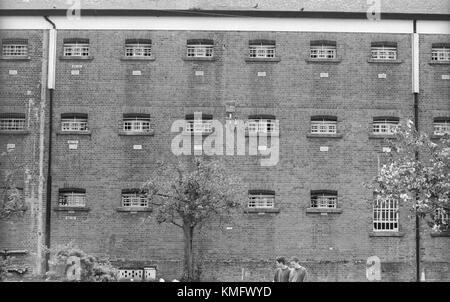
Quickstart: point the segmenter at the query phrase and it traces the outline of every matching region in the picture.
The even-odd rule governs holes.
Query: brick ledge
[[[389,232],[383,231],[377,232],[373,231],[369,233],[369,237],[402,237],[406,234],[403,232]]]

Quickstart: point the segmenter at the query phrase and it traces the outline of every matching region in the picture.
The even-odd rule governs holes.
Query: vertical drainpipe
[[[47,87],[49,90],[49,125],[48,148],[47,180],[46,195],[46,205],[45,228],[45,246],[50,249],[51,237],[51,207],[52,185],[52,176],[51,172],[52,156],[52,148],[53,126],[53,93],[55,86],[55,76],[56,54],[56,34],[57,36],[56,26],[47,16],[43,17],[51,24],[53,28],[49,30],[49,43],[48,74],[48,78]],[[49,253],[46,253],[45,258],[45,269],[46,273],[49,269],[49,265],[48,262],[50,255]]]
[[[414,120],[415,130],[419,132],[419,110],[418,106],[419,98],[419,35],[417,32],[417,20],[413,20],[412,48],[412,70],[413,68],[412,77],[413,84],[414,106]],[[416,212],[415,223],[415,238],[416,248],[415,246],[416,254],[416,282],[420,282],[420,218]],[[415,159],[418,160],[419,156],[418,152],[416,150],[415,155]],[[415,201],[417,201],[417,192],[415,196]]]

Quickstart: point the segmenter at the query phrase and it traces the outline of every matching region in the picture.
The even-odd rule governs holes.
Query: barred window
[[[442,135],[449,134],[450,136],[450,117],[442,117],[440,118],[435,118],[434,121],[433,125],[434,129],[434,134],[437,135]]]
[[[199,39],[201,40],[188,40],[187,43],[187,57],[213,57],[214,46],[214,42],[211,40]]]
[[[274,58],[275,56],[275,49],[276,51],[275,41],[269,40],[251,40],[249,43],[249,57],[252,58]]]
[[[2,113],[4,114],[0,114],[0,130],[18,131],[23,130],[25,129],[26,123],[25,114],[17,113]]]
[[[449,230],[450,228],[450,211],[446,209],[442,208],[439,208],[435,210],[434,221],[439,224],[440,224],[440,229],[443,230]]]
[[[275,193],[274,191],[262,190],[250,190],[248,194],[248,208],[274,208],[275,198]]]
[[[119,279],[122,280],[133,280],[139,281],[143,280],[144,274],[144,270],[142,269],[125,268],[123,269],[119,269]]]
[[[275,132],[279,129],[276,129],[275,116],[271,115],[253,115],[248,117],[247,125],[246,126],[249,133],[270,133]]]
[[[314,208],[337,208],[337,192],[335,191],[311,191],[311,207]]]
[[[73,188],[67,188],[63,189],[59,189],[59,197],[58,204],[59,206],[76,207],[85,207],[86,205],[86,196],[85,192],[87,192],[83,189]]]
[[[64,41],[63,54],[65,56],[83,57],[87,57],[91,54],[90,53],[89,39],[65,39]]]
[[[434,61],[446,61],[444,62],[450,61],[450,44],[442,43],[436,43],[432,45],[431,56],[431,60]]]
[[[150,120],[150,114],[124,114],[123,117],[123,131],[128,132],[142,133],[149,132],[151,131]]]
[[[88,118],[87,114],[81,113],[63,113],[65,114],[61,114],[61,131],[88,131]]]
[[[393,199],[383,200],[377,198],[374,202],[373,207],[373,231],[399,231],[399,216],[398,211],[399,213],[398,201]]]
[[[373,119],[373,134],[378,135],[390,135],[394,133],[398,126],[399,122],[399,118],[393,117],[377,117]]]
[[[202,114],[200,119],[194,119],[194,115],[192,114],[188,114],[190,115],[186,115],[186,126],[185,130],[186,132],[195,133],[212,133],[213,128],[212,127],[212,115],[206,114]]]
[[[124,189],[126,190],[122,190],[122,207],[148,207],[148,199],[145,193],[138,189]]]
[[[152,54],[152,41],[148,39],[127,39],[125,43],[125,56],[128,57],[150,57]]]
[[[375,60],[396,60],[397,58],[397,43],[389,42],[373,42],[371,46],[371,58]]]
[[[332,41],[312,41],[310,45],[310,58],[313,59],[336,59],[337,55],[336,42]]]
[[[2,56],[16,57],[20,57],[27,56],[28,54],[28,40],[24,39],[3,39],[2,42]]]
[[[337,132],[337,117],[329,116],[315,116],[311,117],[311,133],[318,134],[336,134]]]

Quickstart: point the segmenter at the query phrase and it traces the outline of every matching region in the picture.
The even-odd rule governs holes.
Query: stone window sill
[[[54,211],[63,212],[67,212],[71,213],[78,212],[86,212],[90,211],[90,208],[88,207],[79,207],[61,206],[56,206],[58,207],[54,207]]]
[[[369,58],[367,62],[369,63],[384,64],[399,64],[403,63],[403,60],[383,60],[373,59]]]
[[[394,136],[392,135],[378,135],[370,134],[369,137],[369,139],[394,139]]]
[[[403,232],[397,232],[377,231],[373,231],[369,233],[369,237],[402,237],[406,234]]]
[[[343,137],[343,134],[316,134],[310,133],[305,136],[308,138],[334,138],[339,139]]]
[[[0,135],[26,135],[30,134],[30,130],[0,130]]]
[[[268,138],[272,136],[273,137],[279,137],[280,135],[280,133],[279,132],[265,133],[259,133],[250,132],[246,131],[245,134],[246,137],[262,137],[266,134],[267,139]]]
[[[343,210],[339,208],[307,208],[306,211],[306,213],[323,213],[338,214],[342,213]]]
[[[281,60],[281,58],[280,57],[268,58],[254,58],[246,57],[245,60],[245,62],[280,62]]]
[[[449,138],[450,136],[450,135],[437,135],[433,134],[429,137],[432,139],[436,139],[438,140],[445,137],[445,138]]]
[[[262,215],[268,213],[279,213],[280,211],[280,209],[278,208],[246,208],[245,210],[244,208],[244,213],[249,214],[258,214]]]
[[[309,58],[305,60],[308,63],[339,63],[343,60],[339,59],[313,59]]]
[[[217,59],[217,57],[189,57],[185,56],[181,58],[185,61],[216,61]]]
[[[432,61],[427,64],[431,65],[450,65],[450,61]]]
[[[435,232],[434,231],[430,233],[431,237],[450,237],[450,230],[445,230],[447,231]]]
[[[120,212],[127,212],[131,213],[142,212],[152,212],[152,208],[148,207],[119,207],[115,209],[117,210],[115,211]]]
[[[0,250],[0,255],[6,256],[15,255],[24,255],[28,254],[28,250],[14,250],[2,249],[4,250]]]
[[[90,136],[92,134],[90,130],[88,131],[63,131],[59,130],[55,133],[57,133],[57,135],[86,135]]]
[[[154,130],[150,130],[152,131],[144,132],[135,132],[119,131],[119,136],[154,136]]]
[[[31,57],[29,56],[1,56],[0,58],[1,60],[10,61],[27,61],[31,60]]]
[[[59,59],[62,60],[84,60],[89,61],[94,59],[94,57],[92,56],[60,56]]]
[[[122,56],[121,59],[123,61],[154,61],[157,59],[153,56],[145,57],[140,57],[126,56]]]

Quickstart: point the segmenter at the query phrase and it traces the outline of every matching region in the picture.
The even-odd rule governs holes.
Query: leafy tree
[[[20,190],[17,187],[14,180],[17,175],[23,172],[25,166],[17,164],[17,158],[12,156],[9,151],[0,154],[0,158],[4,158],[4,164],[8,163],[7,167],[1,169],[2,173],[0,181],[0,219],[4,219],[9,217],[15,214],[23,214],[27,209],[25,202]],[[0,162],[0,166],[2,165]]]
[[[434,143],[425,133],[419,133],[415,130],[412,120],[400,125],[395,132],[393,139],[387,139],[391,150],[387,155],[386,162],[380,168],[378,174],[370,184],[366,184],[366,187],[373,189],[381,200],[394,199],[410,205],[413,212],[426,220],[428,224],[436,230],[443,230],[448,228],[448,221],[442,219],[438,213],[449,213],[450,209],[450,137],[446,135]]]
[[[184,271],[182,280],[193,281],[197,278],[195,273],[194,252],[193,242],[195,231],[200,227],[211,221],[222,221],[229,218],[231,210],[239,206],[235,199],[236,190],[238,183],[237,178],[227,173],[225,166],[220,162],[213,160],[209,161],[201,157],[189,157],[183,162],[184,157],[174,164],[161,162],[151,176],[149,180],[144,183],[143,188],[152,204],[157,208],[157,222],[162,223],[170,223],[182,229],[184,241]]]

